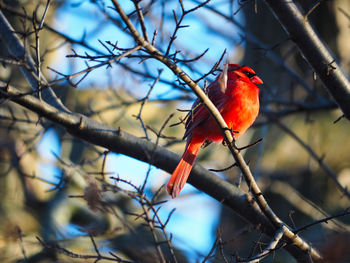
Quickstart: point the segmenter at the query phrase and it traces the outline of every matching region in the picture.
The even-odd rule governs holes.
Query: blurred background
[[[230,262],[256,254],[269,240],[259,230],[217,201],[187,184],[179,197],[174,200],[167,196],[164,186],[169,177],[168,173],[124,155],[113,153],[73,137],[58,125],[40,118],[34,113],[9,101],[0,101],[0,262],[81,262],[75,255],[95,255],[99,253],[113,258],[110,252],[125,260],[143,262],[162,262],[157,249],[161,249],[169,262]],[[149,37],[155,36],[155,46],[178,60],[178,65],[203,87],[216,77],[212,74],[202,79],[224,53],[220,68],[226,62],[244,64],[252,67],[264,82],[260,89],[261,111],[256,123],[236,142],[241,147],[262,138],[262,142],[242,152],[273,210],[290,226],[297,229],[312,222],[344,211],[350,207],[349,199],[337,185],[333,175],[344,188],[350,187],[350,159],[349,122],[342,115],[295,45],[288,37],[263,1],[239,1],[221,0],[213,1],[182,17],[181,3],[187,11],[201,3],[200,0],[138,1],[144,15],[146,29]],[[56,80],[100,64],[111,55],[135,46],[133,38],[129,34],[110,1],[60,0],[53,1],[39,0],[0,0],[1,10],[25,43],[28,51],[36,58],[36,36],[32,29],[40,23],[46,9],[45,24],[39,33],[41,66],[43,74],[53,85],[54,90],[69,109],[158,144],[182,155],[185,144],[182,140],[184,125],[172,126],[187,114],[176,109],[189,109],[195,97],[191,90],[180,82],[167,67],[139,51],[107,66],[97,67],[68,81]],[[317,2],[321,2],[308,17],[345,72],[349,72],[350,60],[350,2],[346,0],[316,1],[297,1],[301,9],[308,10]],[[316,224],[300,234],[322,252],[327,262],[350,262],[349,216],[343,216],[324,224]],[[207,168],[222,169],[231,165],[233,160],[226,146],[212,144],[200,152],[197,162]],[[9,57],[4,43],[0,40],[0,79],[28,91],[28,86],[17,65],[6,62]],[[248,191],[236,167],[216,174]],[[160,203],[155,210],[140,201],[132,192],[141,185],[148,200],[156,196]],[[141,30],[133,1],[120,1],[124,10],[137,28]],[[281,249],[263,262],[295,262],[290,255]],[[118,192],[104,188],[101,177],[118,186]],[[164,225],[154,229],[146,217],[157,217]],[[165,242],[155,247],[154,235]],[[155,133],[162,129],[163,139]],[[181,20],[182,27],[176,27],[176,22]],[[175,29],[177,38],[171,41]],[[171,114],[175,115],[166,123]]]

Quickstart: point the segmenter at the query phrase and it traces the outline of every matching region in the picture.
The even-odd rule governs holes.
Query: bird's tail
[[[195,142],[191,140],[186,147],[186,149],[180,161],[177,166],[168,182],[167,187],[168,194],[172,196],[172,198],[176,198],[185,184],[188,178],[197,155],[200,148],[203,142]]]

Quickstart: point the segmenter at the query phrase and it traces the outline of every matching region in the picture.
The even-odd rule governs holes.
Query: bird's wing
[[[210,116],[209,112],[199,98],[193,104],[191,110],[188,114],[188,118],[186,122],[186,131],[183,138],[187,138],[192,132],[195,127],[208,120]],[[226,97],[224,94],[226,87],[227,78],[226,74],[221,73],[217,79],[208,86],[208,96],[209,98],[221,113],[222,109],[223,111],[223,107]]]

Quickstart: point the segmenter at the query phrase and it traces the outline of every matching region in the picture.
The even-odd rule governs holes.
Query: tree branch
[[[180,158],[180,156],[147,140],[141,139],[119,129],[118,130],[98,122],[81,114],[73,113],[68,113],[61,111],[50,105],[29,94],[23,95],[20,90],[0,81],[0,98],[10,100],[24,107],[53,122],[62,126],[72,135],[94,144],[108,149],[111,151],[123,154],[151,164],[169,173],[175,168]],[[251,199],[247,193],[240,189],[225,181],[213,173],[199,165],[195,165],[189,181],[192,185],[230,207],[239,214],[255,225],[262,223],[268,234],[273,230],[271,225],[262,214],[255,202]]]
[[[69,113],[62,111],[35,97],[29,94],[24,95],[17,89],[0,81],[0,98],[10,100],[65,128],[70,134],[76,137],[98,146],[104,147],[114,152],[120,153],[151,164],[165,171],[171,173],[178,163],[180,156],[162,147],[157,147],[154,143],[144,140],[125,132],[120,129],[116,130],[83,115],[75,113]],[[261,231],[270,236],[275,235],[275,229],[270,222],[261,211],[251,195],[231,184],[199,165],[195,165],[189,178],[188,182],[198,189],[206,193],[223,204],[227,206],[254,225],[260,227]],[[301,252],[299,247],[293,245],[293,241],[289,240],[289,244],[286,248],[291,254],[301,262],[307,262],[309,256]],[[310,247],[310,254],[316,258],[317,252]],[[295,239],[300,239],[297,235]]]
[[[4,15],[0,9],[0,32],[1,40],[6,46],[10,55],[20,62],[25,62],[25,66],[19,66],[22,73],[33,90],[37,90],[40,86],[44,85],[45,87],[41,92],[42,98],[49,103],[54,106],[62,110],[68,111],[68,110],[57,97],[52,89],[48,85],[48,83],[44,77],[38,72],[34,62],[32,58],[23,45],[17,35],[15,31],[9,23]]]
[[[328,91],[339,106],[348,120],[350,120],[350,85],[349,81],[341,70],[340,66],[325,45],[320,39],[306,18],[292,0],[283,0],[279,1],[269,0],[265,0],[280,23],[289,36],[296,44],[310,65],[320,78]]]

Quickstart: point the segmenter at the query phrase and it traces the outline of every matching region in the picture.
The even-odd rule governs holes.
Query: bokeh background
[[[138,215],[142,213],[142,206],[127,194],[145,183],[145,195],[151,199],[159,189],[159,200],[165,201],[157,213],[164,223],[171,216],[166,228],[178,262],[231,262],[236,257],[248,257],[260,249],[268,239],[243,219],[217,201],[187,184],[178,199],[172,200],[167,196],[163,186],[169,178],[169,174],[148,164],[85,142],[70,135],[57,124],[41,119],[34,113],[8,101],[1,101],[0,108],[0,262],[80,262],[81,260],[59,250],[44,248],[43,244],[54,244],[80,255],[95,254],[92,240],[97,244],[100,252],[108,255],[109,251],[127,260],[143,262],[157,262],[158,258],[150,229]],[[341,212],[350,207],[349,198],[343,195],[327,172],[325,165],[345,188],[350,186],[350,159],[349,122],[344,118],[334,122],[342,115],[295,45],[288,37],[263,1],[235,1],[215,0],[185,16],[176,38],[169,53],[178,52],[179,64],[193,79],[198,79],[209,71],[225,51],[224,62],[238,63],[251,66],[265,82],[261,87],[261,113],[255,124],[237,143],[242,147],[263,137],[262,142],[242,152],[272,208],[289,225],[298,228],[329,215]],[[189,109],[195,97],[191,90],[181,84],[167,67],[151,58],[140,58],[140,52],[110,65],[98,68],[88,74],[54,84],[54,90],[69,109],[153,142],[159,139],[159,145],[181,154],[185,145],[182,140],[184,125],[170,126],[186,115],[176,109]],[[121,49],[133,47],[134,43],[110,1],[59,0],[51,1],[40,36],[40,47],[43,73],[51,81],[98,64],[100,60],[96,56],[108,55],[115,45]],[[345,72],[349,72],[350,60],[350,2],[346,0],[322,1],[308,18],[341,65]],[[320,250],[330,262],[349,262],[349,216],[344,216],[325,224],[318,224],[303,231],[302,235]],[[139,1],[145,16],[145,23],[150,38],[157,29],[156,46],[165,53],[175,28],[174,13],[178,22],[182,14],[180,1],[145,1]],[[32,17],[42,18],[47,1],[9,1],[1,0],[1,10],[26,43],[28,51],[35,55]],[[201,151],[196,161],[207,168],[222,169],[232,164],[232,157],[224,145],[211,145]],[[0,79],[25,89],[28,85],[16,66],[3,60],[0,69]],[[119,193],[100,189],[101,170],[108,177],[122,178],[126,182],[118,182]],[[236,167],[216,174],[248,191]],[[123,9],[140,30],[133,1],[120,1]],[[268,257],[264,262],[295,262],[284,250],[280,249],[273,257]],[[171,114],[175,114],[163,130],[164,138],[158,138],[153,131],[158,131]],[[315,2],[309,1],[297,1],[301,9],[308,10]],[[199,4],[196,0],[182,2],[187,10]],[[5,45],[1,43],[1,58],[9,58]],[[210,82],[216,77],[210,74],[204,79]],[[155,82],[161,69],[160,80]],[[203,78],[198,84],[205,86]],[[101,195],[95,200],[91,195]],[[193,61],[186,61],[203,54]]]

